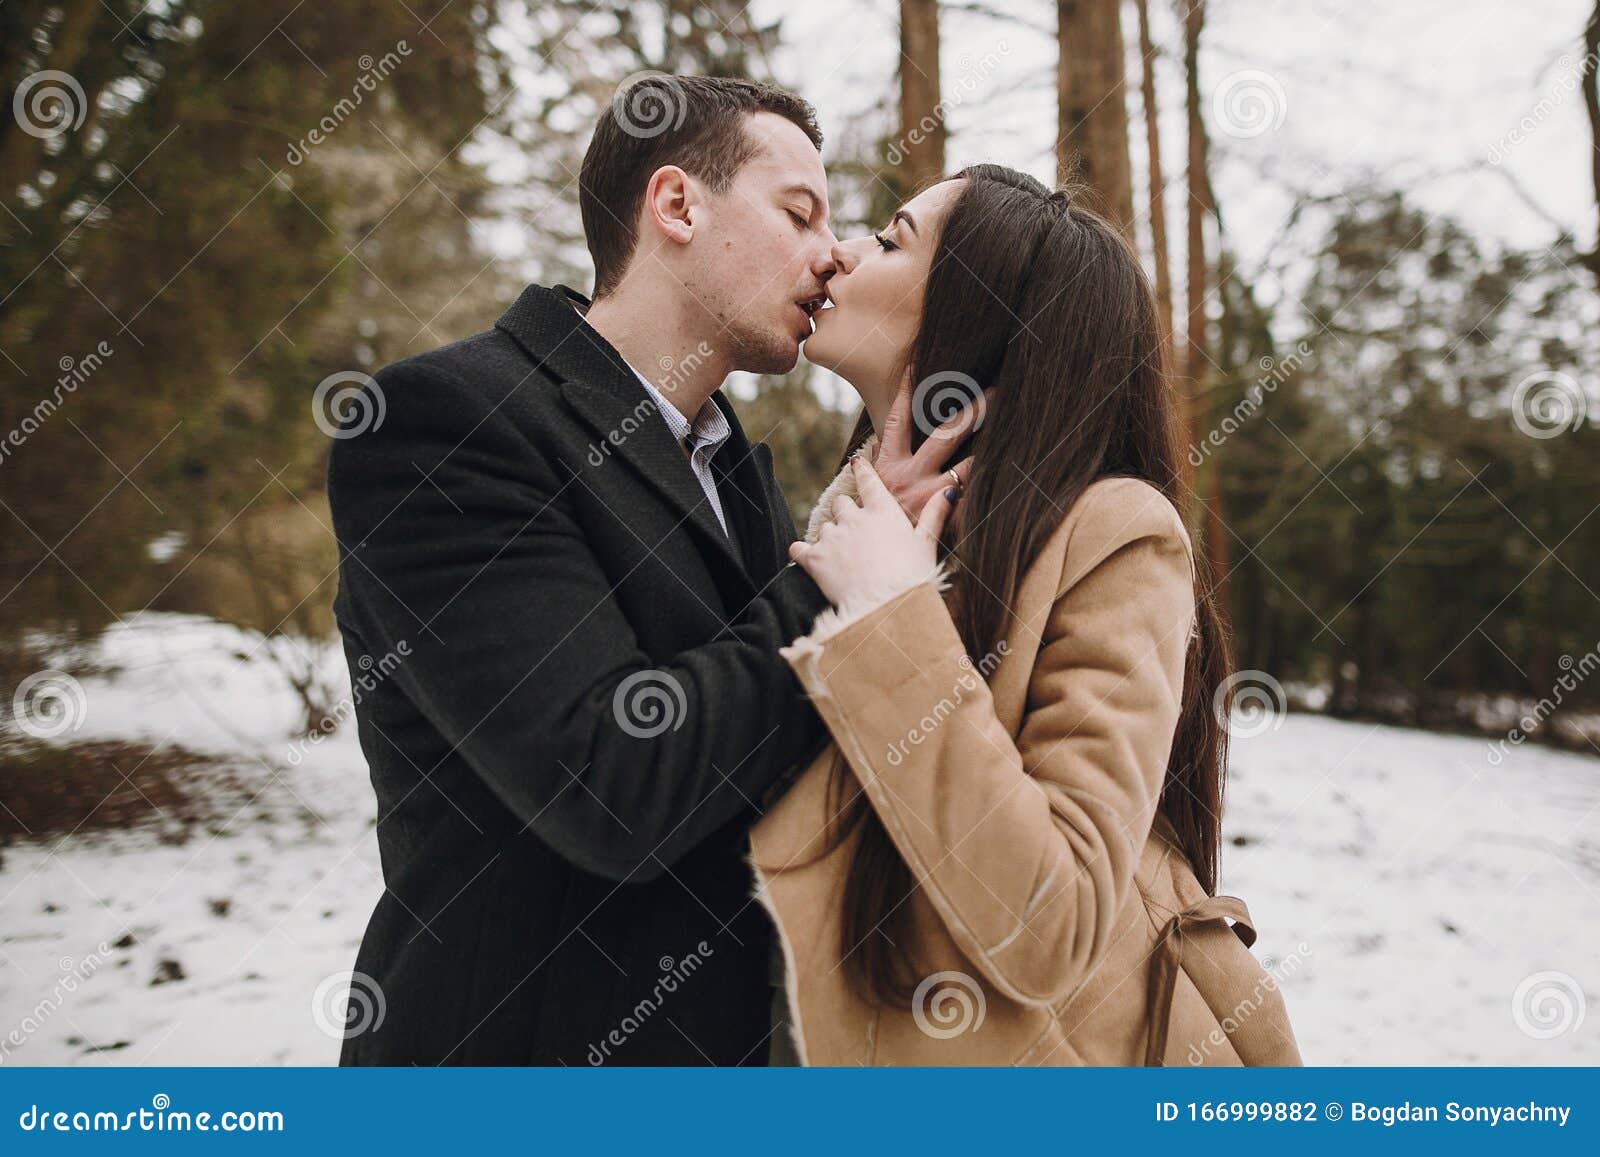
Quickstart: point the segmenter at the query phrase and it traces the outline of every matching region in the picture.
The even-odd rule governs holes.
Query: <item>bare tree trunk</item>
[[[1597,58],[1600,54],[1600,0],[1596,1],[1584,30],[1585,53],[1581,70],[1581,85],[1591,133],[1592,149],[1590,158],[1597,213],[1600,213],[1600,84],[1597,80]],[[1600,234],[1598,234],[1594,250],[1585,256],[1586,263],[1596,278],[1600,280]]]
[[[1208,166],[1209,144],[1203,116],[1198,67],[1199,45],[1204,23],[1204,0],[1181,0],[1184,4],[1185,66],[1187,86],[1188,153],[1187,265],[1187,345],[1184,374],[1187,397],[1186,433],[1191,446],[1199,443],[1197,423],[1211,377],[1212,366],[1206,310],[1209,277],[1205,241],[1206,221],[1214,212]],[[1219,601],[1225,600],[1221,587],[1228,572],[1229,553],[1222,507],[1221,465],[1216,454],[1208,459],[1203,540]]]
[[[939,104],[941,99],[939,60],[938,0],[900,0],[901,26],[899,181],[901,194],[908,194],[924,182],[944,174],[946,132]]]
[[[1183,369],[1185,388],[1185,434],[1192,445],[1196,442],[1198,412],[1209,365],[1208,335],[1205,307],[1208,282],[1205,243],[1206,216],[1209,208],[1209,183],[1207,179],[1207,143],[1198,73],[1198,48],[1204,17],[1203,0],[1179,0],[1183,15],[1186,92],[1187,138],[1186,260],[1187,264],[1186,304],[1186,347]]]
[[[1057,0],[1058,30],[1058,118],[1057,163],[1058,181],[1066,182],[1076,170],[1099,194],[1109,215],[1132,237],[1133,226],[1132,186],[1125,93],[1124,47],[1120,17],[1120,0]]]
[[[1173,330],[1173,306],[1166,219],[1164,204],[1164,181],[1160,147],[1153,49],[1148,20],[1148,0],[1136,0],[1141,60],[1141,88],[1145,122],[1149,181],[1148,207],[1156,293],[1164,339],[1170,343]]]

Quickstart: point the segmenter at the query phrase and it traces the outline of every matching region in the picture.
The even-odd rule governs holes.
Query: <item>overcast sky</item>
[[[1288,185],[1329,194],[1377,179],[1404,187],[1431,211],[1454,213],[1482,235],[1529,247],[1550,241],[1552,226],[1523,204],[1487,163],[1494,156],[1555,216],[1592,244],[1595,209],[1588,170],[1589,136],[1577,81],[1587,0],[1211,0],[1201,71],[1214,143],[1214,182],[1230,234],[1248,269],[1272,247],[1289,204]],[[966,76],[968,94],[951,109],[950,167],[980,159],[998,160],[1052,178],[1051,145],[1055,135],[1053,5],[1042,0],[991,0],[990,8],[1019,15],[1035,29],[954,11],[944,14],[942,68],[947,100]],[[897,5],[881,0],[868,4],[821,0],[801,5],[757,2],[755,10],[783,14],[786,46],[776,65],[781,77],[817,104],[826,129],[892,90],[898,49]],[[1184,152],[1180,42],[1170,0],[1150,0],[1158,48],[1163,52],[1158,75],[1167,178],[1181,175]],[[1128,105],[1139,143],[1137,75]],[[1172,184],[1168,215],[1182,212],[1182,189]],[[1136,180],[1143,183],[1143,148],[1135,147]],[[1125,35],[1133,43],[1132,6],[1125,5]],[[1526,117],[1533,128],[1514,141],[1509,136]]]

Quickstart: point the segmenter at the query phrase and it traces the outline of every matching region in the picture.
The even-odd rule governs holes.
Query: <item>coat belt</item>
[[[1254,943],[1257,935],[1249,912],[1242,899],[1216,894],[1172,916],[1160,933],[1154,953],[1149,996],[1149,1027],[1145,1060],[1146,1066],[1163,1066],[1177,978],[1181,969],[1185,932],[1190,926],[1226,919],[1233,919],[1233,930],[1247,948]]]

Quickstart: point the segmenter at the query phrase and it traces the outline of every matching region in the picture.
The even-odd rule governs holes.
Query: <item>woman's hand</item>
[[[925,503],[916,526],[912,525],[871,464],[859,453],[851,462],[861,503],[841,494],[834,501],[833,520],[823,525],[815,543],[794,542],[789,549],[790,558],[807,571],[834,606],[876,601],[885,594],[905,589],[932,578],[938,568],[937,548],[940,535],[959,492],[953,486],[935,494]]]
[[[916,391],[908,369],[904,375],[890,411],[886,417],[872,466],[909,519],[917,517],[928,501],[950,487],[964,488],[970,476],[974,460],[970,457],[949,468],[949,459],[983,420],[996,387],[984,391],[932,431],[916,451],[912,450],[913,401]]]

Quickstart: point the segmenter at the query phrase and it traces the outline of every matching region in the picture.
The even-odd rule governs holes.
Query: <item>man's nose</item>
[[[838,241],[830,229],[825,229],[825,236],[812,266],[812,271],[819,281],[826,281],[836,273],[837,264],[836,254],[838,249]]]

